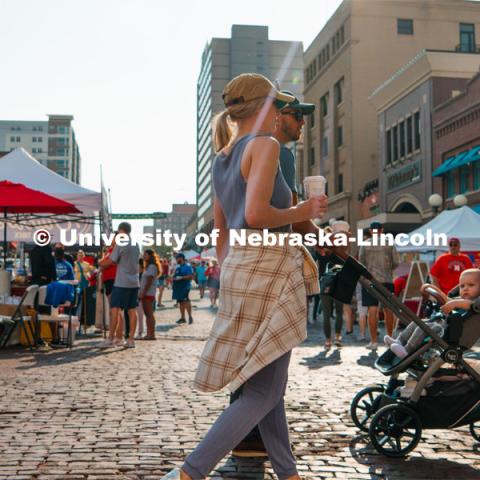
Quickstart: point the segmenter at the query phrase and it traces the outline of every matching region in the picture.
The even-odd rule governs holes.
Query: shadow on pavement
[[[374,368],[375,361],[377,360],[378,356],[378,354],[374,351],[370,351],[367,355],[363,355],[359,357],[356,361],[358,365],[363,366]]]
[[[303,357],[302,365],[306,366],[311,369],[318,369],[323,367],[328,366],[338,365],[342,363],[340,351],[338,348],[337,349],[327,351],[323,350],[317,355],[313,357]]]
[[[480,471],[466,464],[456,462],[442,458],[429,458],[414,456],[408,456],[404,458],[391,458],[378,454],[371,444],[367,434],[361,434],[354,437],[349,444],[349,448],[352,458],[356,460],[359,464],[368,465],[371,478],[404,478],[410,480],[421,480],[433,478],[444,479],[446,478],[471,480],[476,479],[480,479]]]
[[[227,478],[234,479],[253,479],[264,480],[265,476],[265,468],[264,463],[265,459],[257,458],[246,458],[230,457],[227,462],[217,469],[215,473],[221,474],[223,479]],[[214,478],[217,478],[213,471],[210,475]]]

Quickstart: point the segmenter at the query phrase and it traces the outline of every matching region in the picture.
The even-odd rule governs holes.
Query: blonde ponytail
[[[213,140],[215,151],[218,152],[227,146],[230,142],[233,134],[231,125],[229,121],[229,113],[227,109],[216,115],[213,120]]]

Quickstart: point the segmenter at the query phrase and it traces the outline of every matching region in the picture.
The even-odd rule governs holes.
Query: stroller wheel
[[[369,432],[369,422],[378,409],[377,400],[384,391],[384,387],[380,385],[376,385],[374,386],[370,386],[363,389],[356,394],[351,403],[350,410],[351,417],[355,425],[361,430],[365,432]]]
[[[417,445],[421,438],[422,428],[420,419],[416,412],[407,406],[398,404],[394,404],[383,407],[375,414],[370,423],[369,434],[372,443],[376,450],[380,453],[390,457],[403,457],[413,450]]]
[[[480,422],[472,422],[469,426],[470,433],[474,439],[478,442],[480,442]]]

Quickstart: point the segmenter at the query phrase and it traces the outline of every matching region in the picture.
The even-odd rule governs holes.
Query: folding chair
[[[78,324],[78,316],[73,316],[72,313],[76,308],[76,293],[73,300],[75,301],[59,305],[58,307],[64,307],[69,309],[69,313],[67,314],[52,313],[50,308],[50,314],[39,313],[37,317],[39,322],[49,322],[51,329],[53,339],[53,330],[52,325],[56,324],[63,329],[66,323],[67,325],[66,345],[71,348],[73,344],[73,323]],[[47,286],[42,286],[39,290],[38,306],[39,310],[46,307],[51,307],[51,305],[46,304]],[[58,329],[57,330],[57,336],[59,336]]]
[[[0,315],[0,322],[4,327],[3,331],[0,335],[0,349],[5,348],[11,336],[17,325],[23,332],[26,340],[31,350],[32,350],[35,345],[35,331],[32,325],[28,324],[28,329],[25,322],[28,320],[36,320],[30,316],[26,316],[22,314],[22,309],[25,307],[29,307],[34,308],[36,296],[39,290],[39,285],[30,285],[24,293],[12,316]]]

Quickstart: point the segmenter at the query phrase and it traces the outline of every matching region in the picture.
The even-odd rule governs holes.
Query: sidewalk
[[[101,339],[82,339],[71,351],[31,352],[23,349],[12,349],[0,352],[0,480],[52,479],[65,480],[158,479],[173,466],[178,464],[203,436],[209,426],[229,401],[226,393],[202,394],[191,390],[191,385],[198,358],[214,318],[207,300],[194,302],[194,325],[175,325],[179,316],[171,301],[166,302],[167,308],[157,312],[157,342],[137,342],[136,349],[97,349]],[[301,474],[307,479],[444,479],[471,480],[480,478],[480,445],[475,443],[465,428],[455,431],[426,431],[417,449],[406,460],[392,460],[378,455],[353,425],[349,415],[349,405],[354,394],[364,386],[385,379],[372,367],[375,357],[362,344],[348,340],[343,348],[324,352],[320,325],[312,325],[308,340],[293,352],[286,402],[292,441]],[[228,457],[220,462],[210,479],[275,479],[269,463],[255,460],[236,460]],[[191,297],[198,298],[198,290]]]

